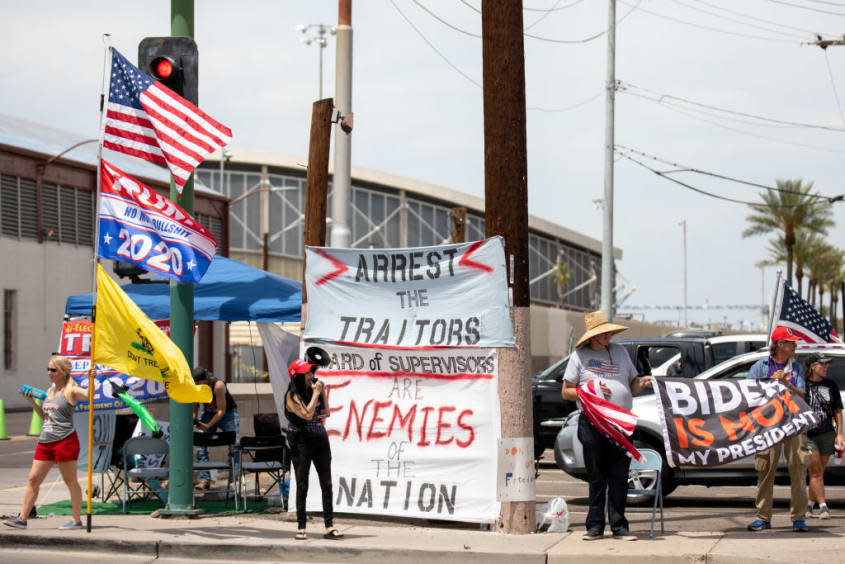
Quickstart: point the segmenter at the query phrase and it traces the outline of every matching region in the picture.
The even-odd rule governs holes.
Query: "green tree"
[[[787,280],[792,285],[794,247],[796,243],[796,234],[803,230],[815,234],[826,235],[829,228],[834,225],[830,203],[811,192],[813,182],[804,183],[800,180],[776,180],[777,190],[770,188],[765,192],[759,194],[763,203],[749,205],[752,211],[746,218],[750,225],[742,232],[742,237],[776,233],[782,237],[786,252]]]
[[[803,287],[802,283],[805,276],[805,266],[822,241],[821,236],[803,229],[796,232],[796,237],[795,244],[793,248],[793,259],[795,271],[796,285],[796,289],[799,295],[803,294]],[[779,236],[769,240],[769,258],[762,262],[767,266],[774,266],[787,263],[787,250],[783,236]],[[809,296],[809,280],[807,296]]]

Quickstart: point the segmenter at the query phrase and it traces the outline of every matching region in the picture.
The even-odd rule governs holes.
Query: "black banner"
[[[717,466],[763,451],[787,438],[803,433],[817,425],[817,417],[800,396],[791,392],[775,379],[747,379],[701,380],[654,378],[654,388],[657,398],[657,409],[661,419],[667,460],[670,465]]]

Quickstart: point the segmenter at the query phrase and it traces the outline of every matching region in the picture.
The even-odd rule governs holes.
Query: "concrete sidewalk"
[[[845,551],[845,535],[829,533],[822,528],[807,534],[792,534],[786,521],[774,523],[775,529],[759,533],[736,531],[685,533],[669,531],[650,540],[644,531],[637,542],[625,542],[610,538],[590,542],[582,540],[580,527],[569,534],[508,535],[476,530],[353,522],[340,517],[337,524],[346,537],[341,540],[324,540],[318,517],[310,527],[308,541],[295,541],[296,523],[281,515],[253,515],[213,516],[196,519],[159,519],[136,515],[102,516],[96,515],[93,532],[56,530],[69,517],[63,516],[43,517],[31,520],[27,531],[0,527],[0,549],[24,548],[49,550],[53,552],[66,550],[148,556],[152,558],[200,558],[204,560],[305,561],[338,562],[434,562],[455,561],[491,564],[502,562],[557,563],[600,561],[644,563],[695,562],[721,563],[750,562],[806,562],[837,561]]]

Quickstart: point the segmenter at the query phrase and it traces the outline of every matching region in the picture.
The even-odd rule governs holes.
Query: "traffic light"
[[[198,49],[193,39],[189,37],[149,37],[143,39],[139,45],[138,66],[141,70],[194,104],[198,105]]]

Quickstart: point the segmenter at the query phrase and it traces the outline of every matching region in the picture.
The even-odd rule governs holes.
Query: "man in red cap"
[[[806,434],[801,434],[790,437],[768,449],[755,455],[755,467],[758,472],[758,478],[756,499],[757,519],[748,525],[749,531],[758,531],[771,528],[774,478],[782,452],[786,459],[790,478],[791,492],[790,511],[794,532],[807,532],[808,528],[804,519],[808,499],[806,488],[806,472],[811,454],[806,445]],[[804,398],[806,387],[803,366],[793,360],[797,344],[802,339],[787,327],[777,327],[771,334],[770,356],[755,363],[749,371],[748,378],[776,378],[793,393]]]

